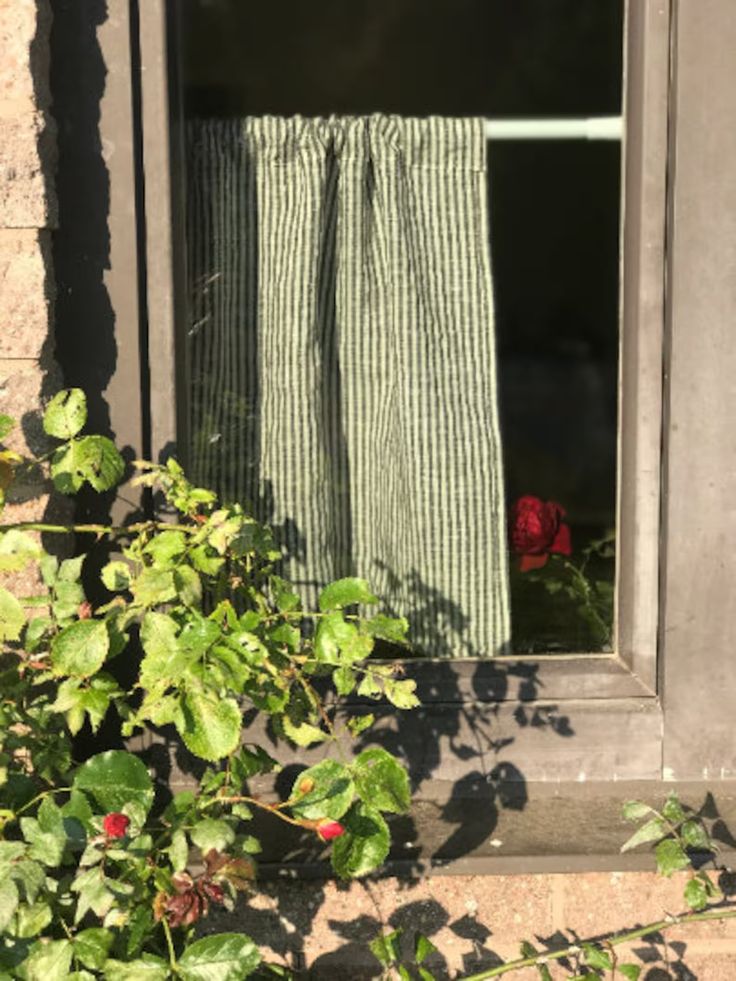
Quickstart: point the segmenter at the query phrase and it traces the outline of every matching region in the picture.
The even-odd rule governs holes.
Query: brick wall
[[[0,0],[0,409],[20,422],[7,443],[19,453],[44,452],[47,446],[38,411],[41,400],[58,388],[60,383],[53,358],[53,272],[51,266],[51,236],[56,223],[56,203],[54,194],[55,134],[50,110],[49,71],[49,39],[51,15],[49,0]],[[3,520],[31,520],[49,514],[48,485],[37,476],[12,487]]]
[[[649,873],[599,873],[582,875],[448,876],[405,882],[393,879],[344,886],[333,883],[267,883],[235,914],[236,924],[270,945],[273,956],[296,965],[309,964],[319,979],[376,977],[366,946],[378,930],[401,926],[426,932],[438,946],[443,956],[431,964],[440,978],[480,970],[517,953],[520,938],[560,939],[559,931],[567,926],[583,937],[633,926],[681,909],[682,879],[663,880]],[[53,358],[53,273],[50,263],[52,234],[57,220],[53,185],[54,129],[49,113],[48,44],[51,15],[49,0],[0,0],[0,409],[22,421],[11,445],[20,452],[45,449],[38,411],[39,402],[61,384]],[[736,920],[678,928],[667,935],[667,943],[633,945],[646,981],[697,979],[701,981],[734,981],[736,977]],[[16,489],[4,518],[23,521],[49,514],[48,486],[40,479]],[[515,976],[538,977],[534,971]]]

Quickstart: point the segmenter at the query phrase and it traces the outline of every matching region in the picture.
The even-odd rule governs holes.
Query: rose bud
[[[103,828],[105,835],[109,838],[121,838],[125,836],[130,822],[130,818],[123,814],[116,811],[105,816],[103,820]]]
[[[518,499],[512,507],[510,526],[511,547],[519,557],[519,569],[523,572],[543,567],[552,553],[570,555],[572,551],[569,526],[563,522],[565,510],[554,501],[545,502],[531,495],[526,495]]]
[[[210,900],[219,904],[223,904],[225,900],[225,894],[223,888],[217,883],[204,879],[199,884],[199,889],[201,894]]]
[[[79,605],[77,613],[80,620],[85,620],[91,618],[93,611],[92,606],[90,602],[85,600]]]
[[[315,829],[320,838],[324,841],[328,841],[344,835],[345,829],[339,822],[328,819],[324,819],[319,821]]]

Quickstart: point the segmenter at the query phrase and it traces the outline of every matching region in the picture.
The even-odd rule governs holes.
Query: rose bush
[[[50,981],[104,977],[113,981],[210,978],[231,981],[251,975],[261,961],[255,942],[244,934],[226,933],[196,939],[195,928],[213,904],[231,907],[237,893],[253,889],[260,843],[249,826],[257,809],[329,845],[334,871],[342,878],[366,875],[384,862],[391,842],[385,814],[404,812],[409,806],[408,772],[390,753],[379,747],[327,757],[298,776],[285,800],[251,793],[252,779],[279,771],[279,763],[260,745],[244,742],[244,714],[250,708],[269,718],[274,735],[298,746],[338,746],[371,728],[371,713],[339,714],[322,694],[325,679],[338,694],[388,700],[399,710],[417,705],[413,681],[400,677],[392,665],[369,659],[376,639],[404,643],[406,622],[366,611],[378,601],[363,580],[349,577],[330,584],[320,593],[318,611],[304,611],[300,597],[276,571],[281,557],[268,531],[237,505],[220,504],[211,491],[191,485],[174,459],[162,466],[137,461],[135,481],[159,495],[162,516],[120,527],[92,524],[69,527],[26,523],[0,525],[0,573],[36,567],[41,585],[38,595],[19,597],[0,586],[0,977]],[[86,484],[103,493],[122,479],[125,467],[115,445],[107,438],[82,434],[87,412],[83,392],[71,389],[54,397],[43,414],[45,431],[60,442],[47,465],[56,489],[74,494]],[[108,748],[79,760],[74,736],[99,733],[103,722],[124,739],[149,727],[167,727],[202,764],[200,780],[173,796],[155,783],[143,759],[122,748]],[[43,550],[31,531],[84,536],[85,552],[62,560]],[[0,504],[23,468],[43,466],[43,461],[25,460],[0,445],[3,468]],[[12,429],[13,421],[0,415],[0,442]],[[88,553],[113,546],[117,554],[109,560]]]

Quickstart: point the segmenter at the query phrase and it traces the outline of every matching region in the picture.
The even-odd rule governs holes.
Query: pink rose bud
[[[325,819],[317,823],[316,832],[323,841],[329,841],[338,837],[344,834],[345,828],[339,822],[329,819]]]
[[[105,816],[103,820],[103,828],[105,835],[109,838],[121,838],[125,836],[130,822],[129,818],[123,814],[116,811]]]

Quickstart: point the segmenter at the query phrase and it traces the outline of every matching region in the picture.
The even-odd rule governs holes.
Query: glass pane
[[[620,162],[619,140],[489,140],[487,154],[491,262],[494,288],[498,392],[508,528],[511,653],[592,652],[612,649],[615,540]],[[329,0],[310,5],[294,0],[249,5],[236,0],[179,0],[180,98],[185,120],[236,120],[267,115],[320,117],[390,113],[405,117],[547,118],[620,116],[622,101],[623,0],[376,0],[370,3]],[[192,407],[191,447],[208,446],[209,471],[225,497],[238,482],[232,471],[248,464],[237,457],[238,437],[257,411],[257,383],[243,344],[242,363],[226,363],[217,390],[217,424],[206,400],[214,397],[204,378],[217,355],[207,336],[221,269],[201,270],[190,260],[190,315],[182,332],[188,351],[187,397]],[[194,258],[212,248],[212,227],[189,220],[187,251]],[[197,211],[190,195],[207,193],[189,183],[189,215]],[[190,136],[184,154],[193,153]]]

